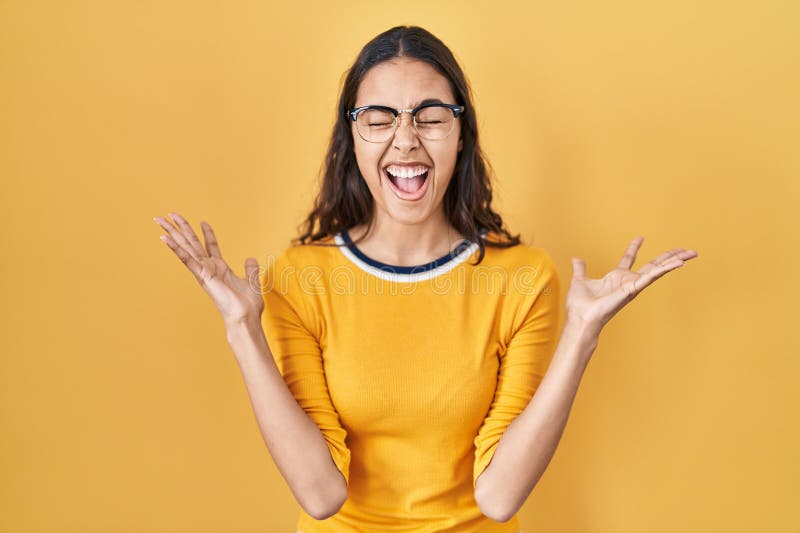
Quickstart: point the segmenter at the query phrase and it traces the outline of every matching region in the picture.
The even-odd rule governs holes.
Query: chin
[[[406,225],[415,225],[423,223],[424,221],[428,219],[430,214],[428,210],[422,211],[415,209],[413,213],[399,209],[390,209],[387,214],[388,218],[398,223]]]

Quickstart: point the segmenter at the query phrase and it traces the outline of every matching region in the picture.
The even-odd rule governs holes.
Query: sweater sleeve
[[[302,292],[300,284],[292,276],[294,269],[284,261],[285,253],[275,263],[274,267],[269,266],[261,277],[261,289],[265,305],[262,321],[270,350],[278,368],[288,388],[298,403],[319,428],[327,444],[333,461],[349,487],[349,468],[351,453],[345,442],[347,434],[332,403],[327,386],[320,343],[314,332],[316,322],[307,319],[309,307],[304,305],[302,299],[309,296]]]
[[[535,269],[535,275],[530,270],[527,282],[518,283],[526,277],[512,278],[512,283],[527,289],[531,294],[520,296],[521,304],[508,320],[506,339],[499,351],[499,368],[495,393],[487,415],[474,440],[475,454],[473,473],[473,489],[476,485],[478,477],[488,467],[505,429],[527,406],[541,382],[553,356],[557,341],[560,307],[560,281],[554,262],[544,251]]]

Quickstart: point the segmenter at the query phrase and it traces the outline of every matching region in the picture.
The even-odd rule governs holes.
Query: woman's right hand
[[[225,320],[226,326],[248,320],[259,320],[264,308],[263,296],[261,292],[258,261],[250,256],[245,261],[245,277],[241,278],[235,275],[221,255],[215,235],[209,224],[205,222],[200,222],[206,244],[204,248],[194,231],[184,218],[176,213],[169,213],[177,223],[178,229],[163,217],[155,217],[154,220],[169,233],[160,238],[166,243],[193,274],[205,291],[209,294]]]

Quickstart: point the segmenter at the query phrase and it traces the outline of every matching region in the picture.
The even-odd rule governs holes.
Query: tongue
[[[422,186],[425,180],[426,174],[422,174],[422,175],[411,178],[394,178],[393,181],[396,184],[397,188],[404,192],[411,193],[417,192]]]

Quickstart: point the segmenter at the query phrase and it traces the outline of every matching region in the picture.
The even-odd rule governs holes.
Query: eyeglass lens
[[[453,129],[455,119],[451,108],[433,106],[420,109],[416,115],[416,129],[421,137],[430,140],[440,140],[446,138]],[[384,142],[390,139],[394,134],[396,127],[394,114],[388,111],[379,109],[367,109],[358,114],[356,123],[359,134],[363,139],[369,142]],[[401,118],[397,116],[398,124]]]

